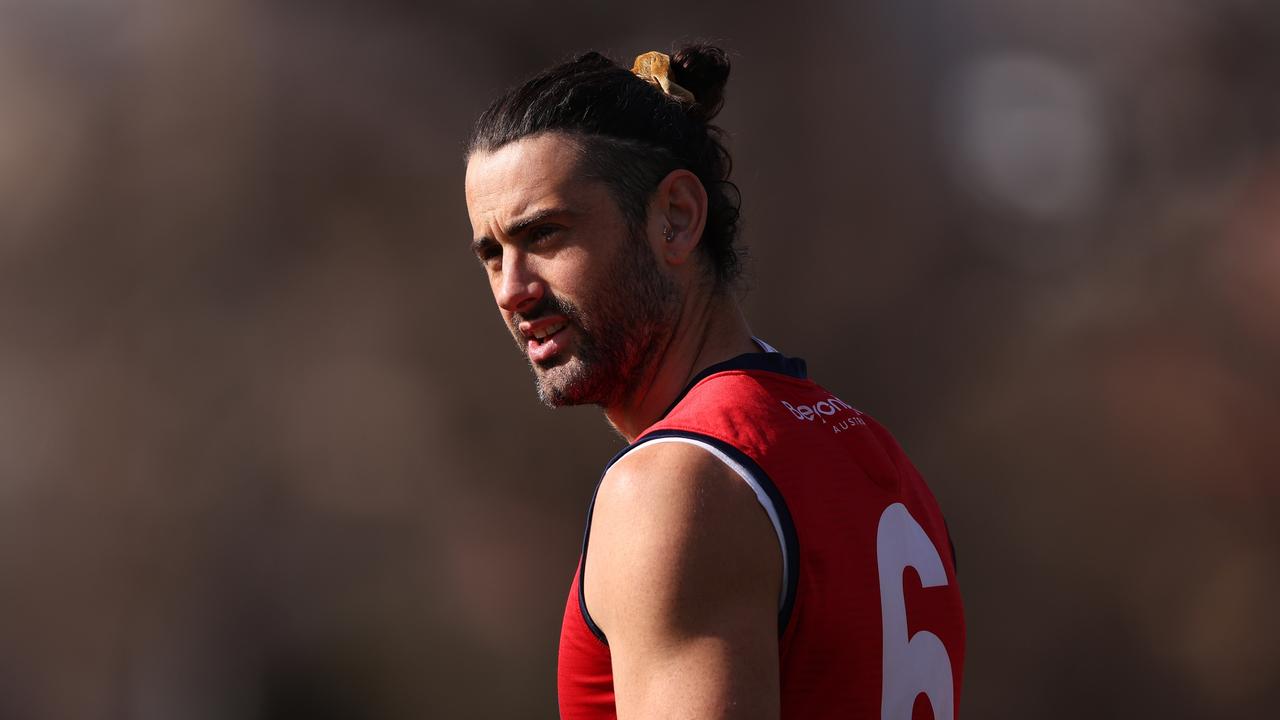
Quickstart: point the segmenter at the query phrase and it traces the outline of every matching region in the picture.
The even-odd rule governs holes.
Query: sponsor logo
[[[860,412],[834,395],[810,405],[804,404],[793,404],[786,401],[780,403],[799,421],[811,422],[818,419],[824,425],[828,424],[827,418],[832,418],[831,424],[839,423],[832,431],[840,432],[853,426],[865,425]],[[845,411],[853,412],[853,416],[837,420],[833,417]]]

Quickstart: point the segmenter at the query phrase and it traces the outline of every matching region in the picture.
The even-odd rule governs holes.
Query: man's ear
[[[691,257],[701,240],[707,217],[708,203],[706,189],[696,175],[687,169],[677,169],[668,174],[659,184],[654,196],[654,203],[651,207],[650,218],[651,232],[657,231],[653,239],[660,249],[658,256],[669,265],[682,265]]]

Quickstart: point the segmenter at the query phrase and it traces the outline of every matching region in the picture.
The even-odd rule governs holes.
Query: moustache
[[[557,315],[562,316],[572,324],[582,327],[580,310],[573,304],[548,294],[532,309],[523,313],[512,313],[509,330],[516,339],[517,343],[523,347],[524,338],[519,329],[520,324],[527,321],[531,322],[544,317]]]

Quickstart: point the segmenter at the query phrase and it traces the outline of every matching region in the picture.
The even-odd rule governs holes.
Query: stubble
[[[549,407],[590,404],[611,407],[633,395],[647,378],[658,351],[673,328],[679,292],[674,282],[664,274],[641,236],[632,236],[626,241],[609,267],[602,270],[592,292],[578,305],[548,294],[533,312],[512,317],[513,332],[520,322],[554,314],[563,315],[576,331],[577,341],[566,355],[557,357],[550,366],[541,367],[531,362],[538,398]]]

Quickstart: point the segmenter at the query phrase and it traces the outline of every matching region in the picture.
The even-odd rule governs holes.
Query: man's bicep
[[[607,479],[598,496],[587,578],[587,599],[590,610],[609,639],[618,712],[621,720],[644,720],[648,718],[776,718],[778,713],[777,617],[781,554],[773,528],[751,489],[729,469],[698,447],[666,446],[626,458]]]
[[[620,720],[650,720],[681,718],[704,720],[717,719],[778,719],[778,671],[776,642],[743,643],[740,638],[709,635],[678,640],[647,648],[622,646],[615,650],[613,662],[616,707]]]

